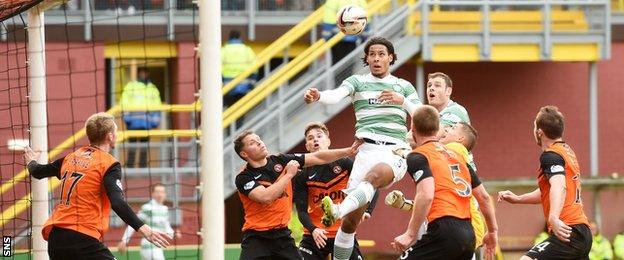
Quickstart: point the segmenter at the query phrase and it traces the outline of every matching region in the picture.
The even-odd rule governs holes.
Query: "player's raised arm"
[[[531,192],[520,195],[517,195],[511,191],[507,190],[498,192],[498,202],[505,201],[512,204],[541,204],[541,193],[539,187],[537,189]]]
[[[359,148],[359,146],[364,142],[358,139],[354,141],[351,147],[339,149],[322,150],[315,152],[306,154],[305,159],[305,163],[303,167],[310,167],[310,166],[326,164],[337,160],[341,158],[348,157],[356,154]]]
[[[40,152],[35,152],[29,147],[24,147],[24,157],[26,161],[28,170],[30,174],[34,177],[38,179],[55,176],[60,179],[60,174],[61,168],[64,158],[64,157],[56,160],[51,163],[47,164],[39,164],[36,160],[40,157]]]
[[[318,101],[324,104],[335,104],[339,102],[346,97],[350,95],[351,91],[350,88],[344,85],[345,83],[339,87],[331,90],[320,91],[315,88],[311,88],[307,90],[304,95],[304,99],[306,103],[310,104]]]

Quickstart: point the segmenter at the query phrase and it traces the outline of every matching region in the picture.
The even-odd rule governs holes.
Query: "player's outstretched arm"
[[[538,187],[537,189],[531,192],[520,195],[518,195],[508,190],[498,192],[498,197],[497,201],[500,202],[505,201],[512,204],[541,204],[541,192]]]
[[[55,176],[60,179],[61,178],[60,174],[60,170],[64,159],[64,157],[56,160],[51,163],[47,164],[40,164],[36,161],[40,156],[40,152],[35,152],[28,146],[24,148],[24,156],[27,166],[29,173],[34,177],[38,179]]]
[[[403,252],[416,241],[419,229],[423,222],[424,222],[429,211],[434,197],[434,192],[435,188],[434,179],[431,175],[427,177],[424,177],[419,180],[416,186],[416,195],[414,199],[414,209],[412,212],[411,218],[406,231],[401,235],[395,238],[392,244],[393,248],[398,252]]]
[[[318,101],[323,104],[335,104],[339,102],[350,94],[350,88],[343,86],[338,87],[338,88],[331,90],[320,91],[315,88],[311,88],[305,91],[304,96],[304,101],[309,104],[313,103]]]
[[[288,162],[285,168],[285,174],[281,177],[275,182],[268,187],[265,188],[264,186],[260,185],[252,189],[249,193],[249,198],[254,201],[264,204],[268,204],[279,198],[283,196],[285,189],[287,185],[296,174],[299,168],[299,164],[296,160],[292,160]]]
[[[484,244],[486,247],[486,254],[492,257],[495,255],[498,242],[498,227],[493,204],[491,199],[489,195],[483,185],[480,185],[473,190],[473,194],[479,203],[479,207],[485,219],[488,228],[488,232],[485,236],[483,240]]]
[[[347,148],[337,149],[321,150],[312,153],[306,154],[304,168],[316,165],[321,165],[333,162],[341,158],[352,156],[356,154],[359,148],[363,141],[358,139],[359,140],[355,140],[351,147]]]

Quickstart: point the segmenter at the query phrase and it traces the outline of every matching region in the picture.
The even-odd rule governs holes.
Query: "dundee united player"
[[[370,73],[363,75],[354,75],[346,79],[337,89],[320,92],[314,88],[309,89],[304,93],[304,98],[307,103],[319,101],[324,104],[332,104],[337,103],[344,98],[350,97],[355,111],[356,121],[356,138],[365,142],[360,149],[355,159],[352,172],[348,182],[348,194],[341,204],[334,204],[330,197],[325,197],[322,202],[324,214],[323,224],[330,227],[337,219],[343,219],[342,225],[337,232],[334,244],[334,259],[349,259],[353,249],[355,232],[365,210],[366,205],[372,201],[374,195],[379,188],[386,187],[402,179],[407,168],[404,158],[393,152],[398,149],[409,149],[406,139],[407,127],[406,119],[421,103],[412,84],[407,81],[391,75],[389,68],[397,59],[392,43],[383,37],[373,37],[365,44],[363,63],[369,66]]]
[[[293,182],[294,188],[294,200],[296,204],[298,213],[298,218],[305,228],[303,238],[299,246],[299,250],[305,260],[325,260],[333,250],[334,239],[337,231],[341,223],[340,221],[329,227],[323,228],[320,221],[323,213],[319,206],[321,201],[324,196],[328,195],[335,201],[340,202],[344,199],[345,195],[342,190],[347,187],[347,181],[353,165],[353,161],[350,158],[346,157],[331,163],[327,164],[304,168],[301,173],[296,176]],[[321,150],[327,150],[330,145],[329,131],[325,125],[319,122],[309,123],[304,133],[306,149],[310,152],[315,152]],[[356,240],[354,250],[351,256],[352,260],[363,259]]]
[[[592,245],[592,236],[587,217],[584,213],[581,197],[581,185],[579,165],[575,153],[569,145],[563,141],[564,125],[564,115],[554,106],[545,106],[540,109],[534,122],[534,136],[537,143],[541,148],[540,165],[537,178],[539,188],[529,193],[517,195],[508,190],[499,192],[498,200],[516,204],[542,204],[543,211],[550,234],[547,239],[531,248],[521,259],[587,259]]]
[[[470,170],[474,170],[471,158],[469,152],[475,147],[477,139],[477,133],[475,129],[466,122],[459,122],[450,127],[438,130],[444,133],[437,135],[441,137],[440,141],[448,149],[463,157],[468,164]],[[474,190],[470,205],[471,213],[471,223],[475,234],[476,248],[480,247],[486,234],[485,222],[478,206],[478,201],[475,197],[477,194],[485,196],[479,200],[488,202],[481,206],[485,212],[494,212],[490,197],[488,193],[482,193]],[[389,206],[407,211],[411,211],[413,205],[413,201],[405,199],[403,193],[398,190],[393,190],[386,198],[386,202]],[[409,138],[412,145],[415,149],[417,144],[413,143],[413,138]]]
[[[360,143],[356,142],[349,148],[326,150],[305,154],[284,154],[270,155],[263,141],[252,130],[245,130],[234,141],[234,149],[239,156],[247,162],[246,166],[236,177],[235,183],[244,209],[245,222],[242,229],[243,235],[241,246],[242,249],[240,259],[298,259],[302,258],[287,227],[291,216],[293,196],[291,179],[296,175],[300,167],[306,167],[330,163],[344,157],[350,156],[355,154]]]
[[[114,147],[116,139],[117,126],[112,115],[105,113],[98,113],[89,117],[86,122],[86,132],[90,145],[80,148],[72,153],[49,164],[38,164],[36,160],[40,154],[27,147],[24,152],[30,174],[37,179],[48,177],[55,177],[62,180],[59,203],[54,209],[52,215],[44,225],[42,232],[44,239],[48,241],[48,253],[51,259],[114,259],[113,255],[101,241],[109,225],[109,215],[111,207],[123,221],[142,234],[145,239],[159,247],[169,246],[169,237],[165,233],[152,229],[138,218],[124,199],[121,183],[121,168],[119,162],[109,153]]]
[[[489,196],[475,173],[468,165],[464,158],[438,141],[436,136],[439,130],[440,122],[438,111],[433,106],[424,106],[417,109],[412,118],[412,129],[417,148],[407,156],[408,171],[416,183],[416,194],[411,218],[405,233],[395,238],[392,246],[398,251],[405,251],[400,259],[471,259],[474,253],[475,241],[475,235],[471,224],[470,199],[473,193],[479,202],[484,205],[483,210],[489,232],[483,240],[489,255],[493,255],[497,242],[497,225],[493,210],[489,203]],[[427,231],[420,240],[416,242],[418,230],[425,220],[429,221]]]

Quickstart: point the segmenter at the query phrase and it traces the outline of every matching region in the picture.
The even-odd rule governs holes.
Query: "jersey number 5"
[[[61,194],[61,198],[60,199],[63,204],[68,205],[70,204],[70,198],[73,190],[76,186],[78,182],[85,175],[82,173],[76,172],[72,172],[69,176],[69,171],[66,171],[62,178]],[[65,201],[64,202],[63,197],[65,190],[64,191],[65,182],[66,182],[68,178],[74,178],[68,190]]]
[[[462,197],[470,197],[471,195],[471,185],[465,180],[456,174],[460,173],[460,169],[459,165],[455,164],[449,166],[452,180],[455,184],[462,186],[462,189],[455,188],[455,191]]]

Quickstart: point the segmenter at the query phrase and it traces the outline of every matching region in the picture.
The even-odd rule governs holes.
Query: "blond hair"
[[[94,145],[101,145],[106,139],[108,133],[114,133],[116,126],[113,115],[106,113],[102,112],[91,115],[87,120],[85,124],[86,134],[88,138],[90,143]]]

